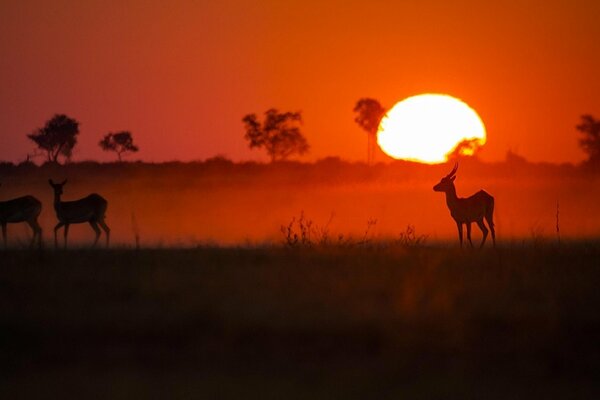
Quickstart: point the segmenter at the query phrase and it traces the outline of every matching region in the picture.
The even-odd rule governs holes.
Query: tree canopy
[[[115,133],[107,133],[99,143],[99,146],[105,151],[114,151],[117,155],[119,161],[122,161],[122,155],[126,153],[131,153],[139,151],[139,148],[133,143],[133,139],[132,134],[128,131],[123,131]]]
[[[248,114],[242,120],[246,132],[244,137],[249,143],[249,148],[264,148],[272,161],[285,160],[295,153],[301,155],[308,152],[309,148],[308,142],[301,132],[300,127],[302,121],[301,112],[280,112],[275,109],[270,109],[265,112],[264,119],[262,123],[258,120],[256,114]]]
[[[73,149],[77,143],[77,136],[79,133],[79,122],[63,114],[57,114],[47,121],[44,127],[38,129],[32,133],[26,136],[35,143],[39,149],[46,153],[48,161],[58,163],[59,156],[63,156],[67,160],[71,159]]]
[[[576,129],[582,133],[583,137],[579,139],[579,143],[582,149],[588,156],[588,161],[593,164],[600,166],[600,120],[596,120],[592,115],[587,114],[581,116],[581,123],[576,126]]]

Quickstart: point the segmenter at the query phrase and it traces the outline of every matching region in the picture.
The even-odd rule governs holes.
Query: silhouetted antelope
[[[5,201],[0,202],[0,222],[2,229],[3,240],[5,249],[7,246],[7,223],[14,223],[25,222],[33,229],[33,235],[30,246],[34,245],[37,237],[38,245],[41,248],[42,238],[42,230],[37,220],[37,219],[41,212],[42,206],[41,202],[34,197],[29,195]]]
[[[495,232],[493,219],[494,203],[494,198],[489,194],[482,190],[467,198],[458,198],[454,184],[455,174],[459,164],[455,164],[454,168],[448,175],[441,179],[439,183],[433,187],[434,191],[446,193],[446,202],[452,217],[456,222],[458,229],[460,244],[462,248],[463,236],[463,230],[462,225],[466,223],[467,229],[467,237],[472,247],[471,234],[471,223],[476,222],[483,234],[483,238],[480,247],[483,247],[488,234],[488,230],[483,221],[485,217],[490,230],[495,248]]]
[[[67,240],[69,225],[88,222],[96,234],[94,245],[96,245],[101,234],[101,231],[98,225],[105,231],[106,237],[106,245],[109,246],[110,229],[106,224],[104,220],[107,207],[107,201],[101,196],[95,193],[91,194],[84,198],[73,201],[63,202],[60,198],[63,193],[63,186],[67,183],[67,179],[61,183],[55,183],[49,178],[49,182],[54,191],[54,206],[59,223],[54,228],[55,247],[58,247],[57,231],[64,226],[64,247],[67,248]]]

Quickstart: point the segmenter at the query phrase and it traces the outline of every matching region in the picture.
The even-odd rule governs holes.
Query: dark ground
[[[493,250],[465,251],[436,246],[408,248],[382,246],[316,249],[254,248],[219,248],[135,250],[84,250],[32,252],[17,250],[2,252],[0,267],[0,398],[251,398],[270,399],[428,398],[491,399],[520,398],[598,398],[600,361],[600,243],[512,245]]]

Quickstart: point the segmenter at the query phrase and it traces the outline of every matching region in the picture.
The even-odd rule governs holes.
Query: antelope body
[[[468,198],[459,198],[456,193],[456,189],[454,185],[455,175],[459,164],[456,164],[452,171],[433,187],[434,191],[446,193],[446,202],[451,214],[457,225],[461,248],[463,241],[463,223],[467,228],[467,238],[471,246],[473,246],[471,239],[471,223],[476,222],[483,234],[483,236],[480,247],[483,247],[488,234],[488,229],[484,223],[484,218],[487,223],[491,232],[493,243],[495,248],[495,231],[493,219],[494,203],[494,198],[482,189]]]
[[[0,202],[0,224],[2,228],[2,232],[4,247],[7,248],[7,223],[16,223],[25,222],[33,229],[33,236],[31,242],[31,246],[33,246],[37,240],[39,246],[41,247],[42,237],[42,231],[37,219],[41,212],[42,206],[41,202],[33,196],[25,196]]]
[[[54,191],[54,206],[59,223],[54,227],[55,247],[58,247],[57,231],[64,226],[64,246],[66,249],[67,243],[67,238],[70,224],[89,223],[96,235],[94,245],[96,245],[101,235],[101,231],[99,226],[105,231],[107,248],[109,244],[110,229],[105,222],[105,215],[107,207],[107,201],[101,196],[95,193],[91,194],[84,198],[78,200],[65,202],[60,200],[63,193],[62,187],[66,184],[66,180],[61,183],[54,183],[50,178],[49,182]]]

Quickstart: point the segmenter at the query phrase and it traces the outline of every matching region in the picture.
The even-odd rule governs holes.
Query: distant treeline
[[[234,162],[223,157],[215,157],[202,161],[181,162],[177,161],[155,163],[141,162],[123,162],[103,163],[92,161],[74,162],[61,165],[54,163],[45,163],[39,166],[30,162],[15,164],[8,162],[0,162],[0,181],[5,178],[15,179],[19,176],[38,175],[42,178],[85,177],[100,177],[117,180],[140,177],[148,178],[172,177],[176,180],[195,180],[204,176],[220,176],[223,184],[230,180],[264,181],[271,183],[275,181],[283,181],[301,184],[307,180],[312,182],[355,181],[419,180],[445,174],[455,160],[446,164],[432,165],[403,161],[395,161],[370,165],[363,162],[349,162],[336,157],[325,158],[315,162],[283,161],[271,163],[250,162]],[[481,179],[492,178],[518,179],[523,176],[534,177],[567,177],[575,175],[585,175],[595,172],[586,164],[575,165],[571,164],[533,163],[517,156],[501,162],[484,162],[476,158],[467,158],[459,159],[461,176]]]

